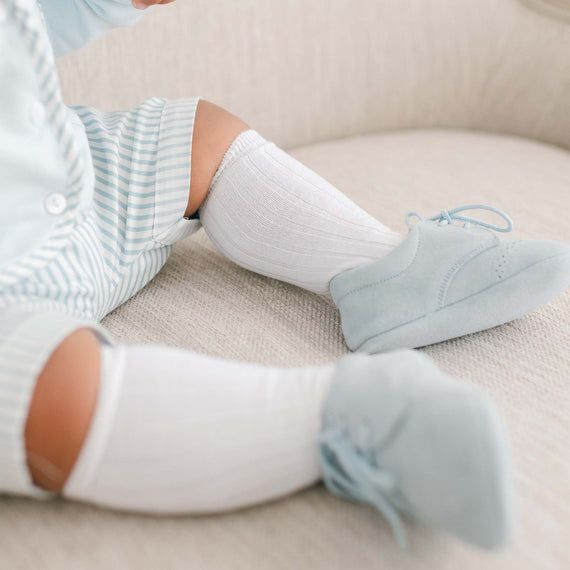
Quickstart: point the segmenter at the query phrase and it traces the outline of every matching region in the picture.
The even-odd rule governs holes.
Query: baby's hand
[[[176,0],[132,0],[133,6],[138,9],[143,10],[152,5],[156,5],[158,4],[162,5],[171,3]]]

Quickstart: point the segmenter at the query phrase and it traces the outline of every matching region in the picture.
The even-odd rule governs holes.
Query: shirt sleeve
[[[151,7],[141,11],[133,7],[130,0],[38,0],[43,12],[47,29],[56,57],[64,55],[81,48],[97,39],[113,28],[130,26],[136,23],[144,14],[153,8]]]

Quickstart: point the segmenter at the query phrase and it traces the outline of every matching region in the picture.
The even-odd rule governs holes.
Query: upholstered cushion
[[[483,389],[499,408],[512,441],[520,515],[512,546],[493,556],[473,550],[442,534],[408,523],[413,556],[408,559],[399,553],[387,523],[371,509],[340,501],[320,486],[274,503],[230,514],[208,517],[157,518],[110,512],[74,502],[38,503],[30,499],[4,498],[0,503],[0,540],[3,564],[8,568],[112,568],[144,570],[157,568],[286,569],[460,568],[464,570],[562,568],[569,566],[570,477],[568,456],[570,393],[570,289],[553,303],[526,317],[488,331],[423,349],[446,371]],[[404,216],[411,209],[430,216],[442,209],[475,202],[490,203],[508,212],[516,221],[513,236],[555,239],[570,242],[569,212],[570,154],[558,148],[521,139],[450,130],[424,130],[354,137],[296,149],[292,154],[329,179],[364,208],[396,230],[405,231]],[[130,343],[164,343],[223,357],[279,365],[299,365],[329,362],[346,352],[335,306],[323,297],[240,268],[217,251],[203,230],[175,246],[174,254],[153,282],[103,321],[116,338]]]

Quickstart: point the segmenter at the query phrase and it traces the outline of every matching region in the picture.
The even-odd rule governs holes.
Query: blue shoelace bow
[[[492,206],[481,204],[474,204],[459,207],[452,210],[442,210],[439,214],[426,219],[433,221],[439,222],[440,225],[451,225],[453,221],[460,221],[465,222],[465,227],[469,227],[473,224],[499,232],[507,233],[513,230],[513,221],[506,213]],[[505,220],[507,224],[506,228],[500,227],[471,217],[458,215],[459,212],[467,211],[470,210],[486,210],[497,214]],[[416,217],[421,221],[425,220],[418,212],[409,212],[405,219],[407,227],[411,228],[410,218]]]
[[[378,509],[384,516],[390,524],[397,542],[402,551],[408,551],[408,541],[402,520],[398,511],[389,499],[397,489],[397,483],[391,474],[372,464],[370,458],[356,452],[340,429],[332,429],[324,432],[321,437],[326,448],[321,447],[323,479],[326,483],[329,490],[339,496],[349,499],[356,499],[370,504]]]

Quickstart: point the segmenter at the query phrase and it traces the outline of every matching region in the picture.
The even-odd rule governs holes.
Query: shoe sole
[[[354,350],[369,353],[381,352],[399,348],[416,348],[467,335],[497,326],[521,317],[544,305],[561,293],[570,285],[570,253],[564,253],[536,263],[503,281],[489,287],[481,292],[456,302],[439,310],[365,340]],[[522,280],[521,285],[514,290],[512,284],[513,279]],[[434,331],[446,330],[445,335],[434,335]]]

